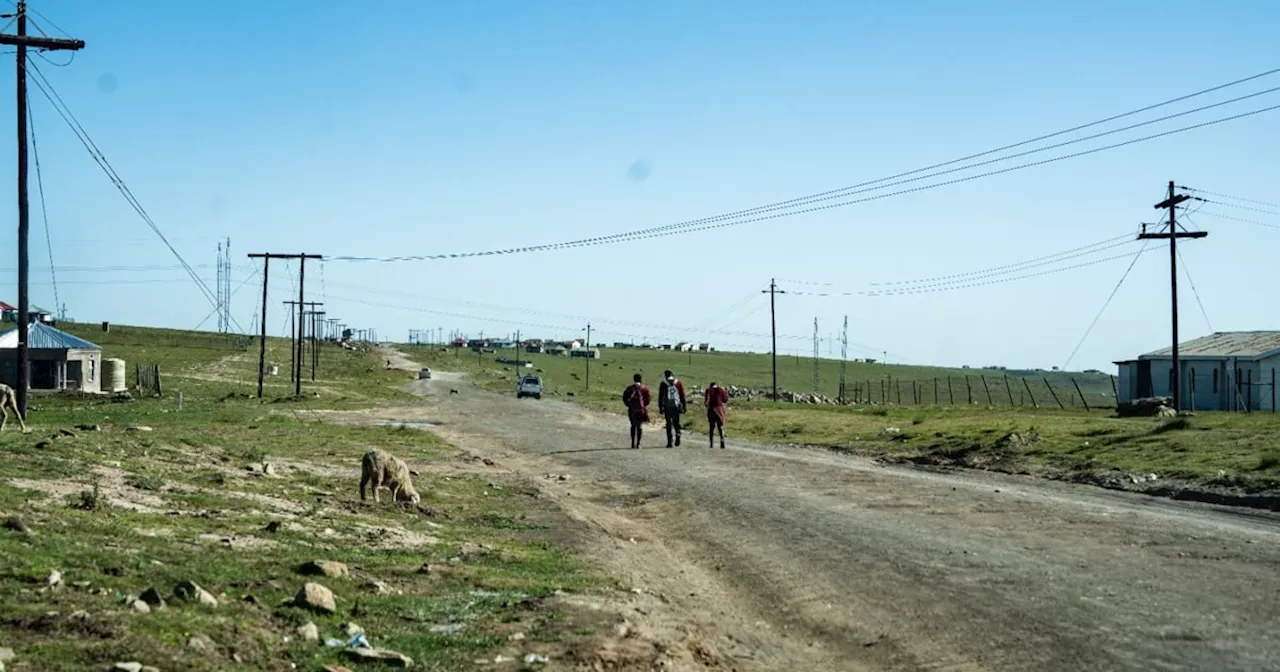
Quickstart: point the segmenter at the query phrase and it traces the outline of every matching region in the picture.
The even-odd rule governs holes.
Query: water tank
[[[115,392],[127,390],[125,363],[124,359],[114,358],[104,358],[101,365],[102,373],[103,392]]]

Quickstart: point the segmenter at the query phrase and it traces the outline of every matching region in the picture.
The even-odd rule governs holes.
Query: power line
[[[1208,316],[1190,272],[1180,250],[1176,252],[1179,262],[1182,267],[1197,303],[1208,328],[1210,332],[1214,332],[1211,321]]]
[[[1146,251],[1148,241],[1144,241],[1142,246],[1135,255],[1118,282],[1104,302],[1102,307],[1088,327],[1078,343],[1062,366],[1062,370],[1066,371],[1070,363],[1084,343],[1095,326],[1116,294],[1142,254]]]
[[[1199,197],[1193,197],[1206,203],[1248,211],[1273,215],[1280,215],[1280,210],[1276,210],[1264,209],[1251,206],[1206,199]]]
[[[1247,203],[1252,203],[1258,205],[1280,208],[1280,204],[1225,194],[1192,187],[1180,186],[1179,189],[1196,193],[1236,200]]]
[[[325,258],[330,261],[394,263],[398,262],[439,260],[528,253],[626,242],[728,227],[829,210],[953,185],[1093,154],[1232,121],[1280,109],[1280,104],[1254,110],[1077,152],[929,184],[801,209],[774,213],[746,219],[673,229],[676,225],[564,242],[521,247],[459,253],[378,257],[336,256]]]
[[[32,81],[72,130],[95,161],[143,220],[161,240],[187,272],[212,306],[217,306],[217,300],[206,284],[194,271],[168,240],[103,154],[52,85],[35,64],[31,63],[28,70],[37,76]],[[237,323],[237,328],[243,328]]]
[[[1210,211],[1198,211],[1196,215],[1204,215],[1237,222],[1251,224],[1276,229],[1280,229],[1280,225],[1254,220],[1225,215]]]
[[[258,277],[261,269],[255,271],[248,276],[230,293],[231,298],[236,294],[251,281]],[[215,308],[198,323],[191,331],[197,331],[212,317],[217,314],[219,309]],[[230,302],[230,296],[226,301]],[[258,307],[262,303],[259,300]]]
[[[1087,267],[1119,259],[1127,258],[1130,254],[1111,256],[1059,268],[1051,269],[1034,273],[980,282],[959,284],[943,283],[934,288],[914,288],[898,290],[867,292],[862,295],[869,296],[890,296],[941,292],[1006,283]]]
[[[28,125],[31,142],[32,156],[35,169],[46,242],[47,251],[49,259],[55,305],[54,310],[59,311],[62,305],[58,289],[57,274],[55,268],[45,193],[43,187],[41,164],[39,159],[37,137],[34,125],[34,115],[33,115],[29,97],[25,102],[28,112]]]

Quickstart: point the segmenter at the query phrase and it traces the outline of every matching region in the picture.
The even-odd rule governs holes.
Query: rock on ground
[[[296,595],[294,601],[295,606],[330,613],[336,612],[335,596],[328,588],[318,583],[308,582],[299,591]]]
[[[330,560],[313,560],[302,565],[299,569],[300,573],[308,575],[321,576],[332,578],[344,577],[349,575],[349,568],[343,563]]]
[[[218,607],[218,601],[214,595],[193,582],[185,579],[174,587],[174,597],[189,602],[197,602],[200,604],[211,607]]]
[[[405,668],[412,666],[413,662],[412,658],[398,652],[385,649],[365,648],[357,648],[353,649],[346,649],[345,653],[354,660],[364,662],[380,662],[387,666]]]

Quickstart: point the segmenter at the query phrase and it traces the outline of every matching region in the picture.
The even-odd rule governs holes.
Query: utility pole
[[[585,358],[586,362],[586,368],[585,391],[589,391],[590,377],[590,367],[591,355],[590,351],[591,331],[591,324],[588,322],[586,329],[587,334],[586,341],[587,357]]]
[[[848,319],[846,314],[844,320],[841,343],[842,343],[841,354],[842,359],[840,371],[839,390],[839,400],[841,404],[846,403],[846,378],[847,356],[848,334]]]
[[[1168,194],[1166,199],[1154,205],[1154,209],[1167,209],[1169,222],[1165,233],[1147,233],[1145,225],[1137,238],[1143,240],[1161,240],[1165,239],[1169,240],[1170,259],[1172,342],[1171,354],[1173,374],[1170,381],[1171,393],[1175,411],[1182,411],[1181,382],[1182,375],[1179,354],[1177,280],[1177,257],[1176,240],[1180,238],[1198,239],[1208,236],[1208,231],[1177,231],[1176,212],[1178,204],[1193,198],[1186,194],[1175,195],[1176,184],[1171,179],[1168,184]]]
[[[18,315],[16,411],[22,418],[26,419],[29,382],[29,361],[28,342],[30,317],[29,308],[29,257],[28,252],[29,220],[28,181],[28,151],[27,48],[32,47],[47,50],[80,50],[86,45],[83,40],[54,38],[27,35],[27,6],[25,0],[18,0],[15,14],[2,14],[0,18],[16,18],[16,35],[0,33],[0,44],[16,47],[17,154],[18,248]]]
[[[246,255],[250,258],[260,258],[264,259],[262,312],[260,328],[260,344],[257,394],[259,398],[263,398],[263,387],[265,368],[265,356],[267,332],[266,322],[267,315],[269,267],[269,260],[273,258],[278,259],[299,259],[303,265],[306,259],[320,259],[323,255],[313,254],[253,253]],[[295,388],[295,395],[300,395],[300,361],[291,362],[291,375],[298,373],[294,376]],[[299,303],[302,299],[302,276],[300,271],[299,287],[300,291]],[[301,322],[297,333],[301,336]],[[291,344],[291,354],[295,350]]]
[[[820,342],[819,335],[818,318],[814,317],[814,324],[813,349],[813,392],[815,395],[818,393],[820,380],[819,375]]]
[[[317,330],[326,311],[320,311],[314,310],[310,312],[312,316],[311,329],[311,378],[314,382],[316,378],[316,371],[319,359],[319,342]],[[317,303],[316,305],[323,305],[323,303]]]
[[[775,302],[776,294],[785,294],[785,292],[777,289],[775,280],[772,278],[768,290],[762,290],[762,293],[768,293],[770,297],[772,348],[772,398],[775,404],[778,400],[777,377],[777,347],[776,324],[776,304]]]

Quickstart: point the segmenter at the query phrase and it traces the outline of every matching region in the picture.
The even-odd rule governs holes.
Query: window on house
[[[1219,371],[1216,367],[1213,371],[1212,380],[1212,390],[1215,394],[1219,392]]]
[[[96,362],[93,358],[88,361],[88,381],[92,383],[95,379]]]

